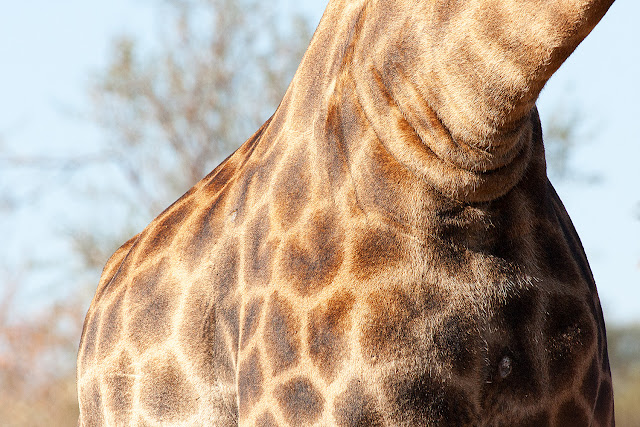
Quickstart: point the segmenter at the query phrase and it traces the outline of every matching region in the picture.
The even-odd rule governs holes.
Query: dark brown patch
[[[225,223],[220,219],[221,209],[220,205],[223,198],[221,194],[201,213],[199,217],[193,220],[189,227],[188,239],[185,243],[183,249],[188,260],[195,268],[201,263],[203,258],[211,253],[211,250],[221,235]]]
[[[359,129],[355,126],[351,126],[339,118],[339,108],[341,108],[337,102],[330,103],[327,118],[323,132],[326,136],[318,147],[321,152],[320,158],[325,162],[328,181],[333,188],[339,188],[345,181],[345,177],[348,171],[347,162],[347,152],[344,141],[354,140]],[[347,133],[351,135],[350,139],[344,138]]]
[[[263,303],[262,297],[249,302],[245,309],[244,316],[243,326],[242,330],[240,348],[244,349],[246,345],[251,339],[258,327]]]
[[[342,246],[344,238],[342,231],[338,226],[338,221],[335,215],[321,213],[313,216],[305,227],[305,232],[301,238],[290,240],[284,250],[283,269],[286,277],[299,292],[305,295],[317,291],[330,284],[337,274],[343,260],[343,251]]]
[[[106,400],[112,420],[117,425],[125,425],[129,422],[133,403],[134,370],[131,358],[124,352],[122,352],[110,374],[106,379],[107,388],[108,390]]]
[[[100,333],[99,346],[99,354],[105,355],[109,354],[113,347],[120,337],[123,322],[122,315],[123,310],[122,307],[124,296],[122,293],[115,296],[114,300],[112,300],[105,310],[104,315],[104,319]]]
[[[177,422],[192,412],[197,402],[197,395],[193,387],[188,381],[184,373],[175,366],[175,356],[168,354],[165,360],[156,360],[150,362],[143,367],[143,378],[140,389],[141,390],[140,401],[145,411],[153,418],[167,422]]]
[[[269,310],[267,314],[264,336],[266,350],[269,357],[274,375],[294,366],[298,363],[300,343],[299,332],[300,325],[298,319],[295,318],[292,308],[287,302],[281,299],[274,293],[269,302]]]
[[[252,188],[255,194],[261,194],[267,191],[271,184],[273,175],[279,161],[283,154],[283,146],[286,144],[277,144],[271,146],[269,152],[262,157],[256,167],[257,167],[256,173],[252,184]]]
[[[91,315],[91,317],[87,316],[87,320],[85,322],[82,337],[82,346],[83,350],[82,355],[83,362],[82,363],[83,368],[86,369],[93,365],[98,331],[100,326],[100,311],[96,310]]]
[[[233,238],[223,244],[219,250],[218,254],[218,258],[211,274],[211,279],[213,283],[216,294],[216,300],[220,305],[224,305],[230,298],[233,298],[234,293],[237,288],[238,280],[239,261],[238,240]]]
[[[251,410],[253,405],[258,402],[263,392],[262,382],[263,378],[262,368],[260,362],[260,357],[256,348],[254,349],[247,359],[241,364],[238,376],[238,390],[240,415],[244,417]]]
[[[356,243],[355,247],[352,271],[358,278],[363,279],[367,278],[377,271],[386,267],[388,268],[398,264],[401,260],[402,256],[402,247],[396,236],[390,230],[367,230]]]
[[[270,228],[270,221],[268,207],[264,206],[257,214],[256,217],[249,226],[244,260],[245,272],[248,283],[252,286],[264,286],[268,284],[271,279],[272,263],[275,247],[273,242],[268,241],[268,236]]]
[[[355,301],[353,295],[346,293],[340,293],[333,296],[327,304],[316,308],[310,313],[308,326],[309,332],[309,352],[312,360],[319,368],[326,381],[330,382],[334,377],[348,349],[348,344],[345,336],[350,329],[349,314]]]
[[[234,299],[223,306],[218,308],[218,312],[228,334],[232,347],[232,351],[235,355],[238,349],[238,346],[240,330],[240,320],[239,316],[240,310],[240,304],[238,300]]]
[[[470,318],[458,313],[446,318],[434,334],[434,344],[442,360],[450,361],[455,372],[459,375],[466,375],[475,371],[477,367],[476,349],[480,348],[479,343],[480,338],[477,332],[478,328],[474,321]]]
[[[555,295],[550,298],[547,309],[548,315],[547,322],[545,326],[545,335],[548,340],[547,349],[549,356],[549,374],[553,390],[564,390],[572,384],[577,373],[578,366],[585,357],[591,357],[592,352],[590,350],[595,341],[595,336],[592,324],[587,314],[588,312],[579,299],[566,295]]]
[[[139,235],[135,235],[126,242],[119,248],[115,252],[108,260],[101,275],[98,289],[96,291],[96,295],[95,300],[97,301],[102,299],[106,290],[110,290],[120,284],[122,276],[117,273],[122,270],[125,265],[124,261],[129,259],[129,252],[131,251],[138,239]]]
[[[235,371],[226,349],[225,330],[221,330],[217,317],[213,295],[213,290],[209,284],[198,284],[191,287],[182,314],[179,335],[182,347],[186,349],[187,353],[192,355],[191,363],[197,375],[211,383],[217,380],[234,381],[235,377]]]
[[[360,339],[365,357],[375,363],[387,360],[396,359],[418,352],[419,347],[426,351],[424,340],[424,327],[422,320],[447,306],[445,296],[425,284],[421,290],[415,289],[412,295],[400,289],[385,290],[371,294],[366,300],[369,307],[369,312],[364,320],[363,330]]]
[[[433,25],[432,30],[434,34],[444,34],[449,26],[450,21],[459,14],[460,6],[464,3],[460,0],[444,0],[439,2],[434,6],[433,17]]]
[[[322,396],[308,379],[304,378],[295,378],[281,386],[276,391],[277,399],[287,422],[296,426],[309,425],[318,419],[322,412],[324,404],[324,400]]]
[[[536,318],[541,310],[539,292],[533,289],[525,289],[516,291],[504,300],[498,301],[495,318],[496,326],[489,344],[489,351],[486,357],[488,362],[485,366],[482,396],[482,408],[499,408],[504,405],[513,404],[514,400],[531,402],[541,398],[543,390],[540,373],[541,367],[536,362],[540,356],[540,348],[535,333],[530,326],[536,322]],[[508,375],[503,378],[501,374],[501,363],[506,358],[510,359]]]
[[[155,258],[159,257],[160,252],[167,249],[177,234],[177,231],[193,208],[192,204],[187,203],[183,203],[173,208],[169,208],[154,220],[150,226],[141,238],[142,242],[138,246],[142,253],[140,254],[142,259]]]
[[[456,206],[436,212],[437,235],[440,241],[457,247],[466,248],[474,252],[492,253],[500,258],[502,254],[496,251],[503,251],[506,255],[511,253],[510,239],[498,239],[495,232],[498,228],[503,229],[510,229],[511,225],[502,218],[496,218],[488,208],[480,204],[480,206]],[[492,227],[493,222],[500,221],[500,227]],[[507,216],[510,220],[512,216]]]
[[[259,129],[240,146],[238,150],[239,153],[244,154],[244,161],[250,158],[255,149],[261,140],[265,130],[267,129],[273,118],[272,115],[266,122],[261,125]]]
[[[472,283],[473,279],[473,275],[469,260],[467,257],[468,252],[462,247],[454,245],[451,241],[447,241],[440,238],[427,238],[427,246],[430,253],[427,255],[432,259],[437,261],[436,269],[440,270],[438,274],[445,276],[455,277],[457,280]]]
[[[557,219],[557,224],[561,227],[565,242],[568,247],[570,252],[574,258],[580,273],[584,282],[588,284],[590,290],[595,293],[595,282],[586,257],[582,244],[576,231],[561,201],[554,188],[549,183],[549,188],[552,199],[553,214],[555,214]]]
[[[263,414],[256,420],[256,427],[278,427],[275,419],[271,413],[267,412]]]
[[[568,285],[582,284],[581,276],[578,270],[576,263],[570,253],[565,240],[560,236],[556,236],[553,231],[545,230],[541,230],[539,234],[543,238],[537,239],[540,246],[539,251],[539,260],[541,267],[546,273],[560,281],[562,283]]]
[[[412,213],[406,202],[407,198],[407,184],[416,178],[409,173],[406,167],[400,164],[380,143],[371,148],[371,161],[364,164],[357,170],[361,174],[357,180],[359,201],[369,209],[372,209],[396,221],[403,222],[409,221]]]
[[[238,176],[237,181],[230,192],[229,192],[232,199],[229,204],[229,210],[235,210],[236,216],[234,221],[239,224],[243,222],[246,216],[247,211],[251,209],[250,207],[252,199],[251,195],[249,194],[253,186],[254,181],[254,177],[257,171],[257,166],[254,164],[248,164],[242,169],[242,173]]]
[[[594,413],[596,421],[602,426],[606,426],[612,424],[611,421],[613,417],[613,391],[610,383],[606,380],[601,382],[598,394],[598,398],[596,404]]]
[[[308,154],[303,150],[299,150],[285,160],[285,164],[282,170],[278,176],[274,188],[275,212],[283,229],[287,230],[298,220],[309,200],[311,178],[308,159]]]
[[[220,248],[219,257],[211,276],[216,294],[217,316],[226,329],[230,337],[235,353],[238,342],[240,326],[239,317],[239,301],[236,294],[238,282],[239,259],[237,238],[233,238],[228,241]]]
[[[133,307],[130,312],[131,319],[127,325],[128,336],[127,340],[134,345],[139,354],[144,353],[147,349],[164,341],[170,336],[172,324],[171,317],[173,310],[173,304],[174,300],[172,296],[160,289],[155,289],[154,292],[147,295],[144,299],[132,298],[129,306]],[[134,288],[140,280],[145,280],[145,276],[138,276],[134,281]]]
[[[520,422],[517,423],[518,426],[523,427],[549,427],[551,424],[551,417],[546,411],[531,415],[525,418]],[[507,424],[508,426],[517,425],[511,422]]]
[[[81,425],[92,426],[99,426],[105,423],[103,410],[104,410],[100,388],[98,381],[94,380],[91,384],[88,390],[83,387],[80,391],[79,396],[81,415]]]
[[[371,314],[365,323],[365,328],[361,337],[362,346],[368,359],[376,362],[399,358],[410,349],[415,350],[418,346],[417,340],[412,331],[412,320],[417,318],[418,312],[414,301],[403,291],[396,289],[395,290],[372,294],[368,299]]]
[[[482,220],[474,217],[486,217],[484,210],[455,205],[448,208],[437,211],[435,224],[437,237],[427,243],[434,253],[432,257],[437,260],[439,267],[443,269],[446,274],[461,280],[472,281],[470,269],[462,267],[469,263],[466,257],[467,248],[472,251],[477,252],[489,251],[497,237],[488,231],[485,224],[489,219]],[[473,215],[470,213],[480,211],[480,214]],[[509,244],[508,241],[501,244]]]
[[[569,400],[561,405],[555,417],[555,425],[560,426],[566,426],[568,427],[573,426],[580,427],[589,425],[589,420],[583,407],[577,402],[573,400]]]
[[[610,373],[610,369],[608,355],[608,350],[606,336],[606,332],[602,310],[602,309],[597,299],[597,294],[595,299],[593,294],[588,296],[585,302],[589,309],[592,316],[596,323],[596,333],[597,351],[600,356],[602,364],[602,371],[606,373]]]
[[[424,425],[453,426],[474,425],[478,423],[477,416],[473,408],[471,399],[463,391],[442,383],[425,372],[420,374],[396,374],[391,377],[387,386],[387,393],[393,397],[393,418],[394,424],[411,425]]]
[[[585,399],[588,404],[591,405],[595,402],[598,394],[598,390],[600,385],[600,368],[598,360],[596,356],[593,360],[588,370],[584,376],[581,388],[581,392]]]
[[[216,197],[231,179],[237,170],[235,165],[229,161],[230,156],[211,172],[204,180],[208,180],[203,186],[203,190],[208,197]]]
[[[341,427],[375,427],[383,425],[383,419],[376,409],[377,405],[374,397],[366,393],[366,392],[360,380],[354,379],[349,384],[346,390],[336,398],[333,414],[335,418],[337,425]]]

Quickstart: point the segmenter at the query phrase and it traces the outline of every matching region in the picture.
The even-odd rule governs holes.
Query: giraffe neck
[[[335,160],[348,163],[347,169],[351,171],[361,169],[361,162],[372,162],[371,153],[385,156],[406,171],[405,185],[417,180],[449,198],[464,202],[481,202],[495,199],[505,194],[521,180],[531,160],[537,123],[537,114],[533,108],[506,131],[496,134],[490,143],[479,139],[471,141],[455,136],[433,107],[433,97],[426,93],[421,81],[433,77],[427,73],[419,73],[403,67],[408,61],[401,59],[407,35],[403,26],[377,28],[380,22],[390,22],[374,17],[381,12],[366,1],[345,2],[335,1],[329,5],[298,71],[273,120],[277,132],[287,135],[287,144],[297,144],[290,136],[297,135],[297,141],[306,144],[335,144],[325,149],[341,153]],[[396,46],[397,50],[390,52],[388,46]],[[379,54],[372,54],[376,49],[385,50]]]

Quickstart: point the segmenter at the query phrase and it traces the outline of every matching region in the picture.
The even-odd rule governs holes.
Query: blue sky
[[[601,23],[547,85],[538,104],[544,121],[557,111],[559,105],[570,111],[577,107],[593,137],[577,148],[571,167],[579,173],[598,175],[602,179],[595,186],[572,180],[555,183],[582,239],[594,273],[608,322],[640,321],[640,138],[635,126],[640,120],[640,28],[637,24],[640,2],[633,0],[618,0]],[[158,3],[150,0],[123,0],[101,1],[66,0],[55,2],[40,0],[26,0],[5,4],[0,18],[0,143],[17,153],[59,155],[92,151],[104,137],[96,127],[77,114],[88,112],[87,87],[91,73],[104,65],[112,38],[125,32],[151,44],[159,20]],[[0,250],[6,265],[18,267],[2,274],[17,274],[24,259],[34,256],[44,264],[65,263],[69,248],[59,234],[60,228],[70,221],[96,216],[108,219],[111,213],[80,205],[70,188],[77,188],[77,182],[67,186],[48,171],[28,170],[11,175],[0,174],[6,181],[0,183],[1,188],[13,187],[25,195],[34,194],[36,201],[15,212],[0,210],[2,221],[0,229],[6,243]],[[317,23],[327,2],[307,0],[301,6]],[[68,179],[82,179],[78,174]]]

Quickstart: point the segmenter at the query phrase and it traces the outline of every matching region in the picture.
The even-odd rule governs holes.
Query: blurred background
[[[83,319],[98,282],[101,269],[112,252],[207,173],[257,129],[276,109],[328,0],[260,2],[256,0],[156,0],[64,1],[27,0],[4,4],[0,20],[0,281],[0,426],[68,426],[76,424],[75,360]],[[538,104],[544,124],[550,175],[578,229],[595,275],[607,322],[618,426],[640,426],[640,138],[635,126],[640,116],[640,25],[640,3],[633,0],[617,0],[603,21],[547,85]]]

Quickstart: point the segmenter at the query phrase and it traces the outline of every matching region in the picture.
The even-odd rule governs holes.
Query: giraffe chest
[[[399,278],[372,290],[355,290],[350,286],[338,286],[329,299],[308,308],[295,306],[284,296],[287,292],[275,292],[265,303],[263,326],[256,329],[257,343],[244,348],[239,373],[240,419],[243,415],[243,403],[247,403],[247,414],[253,405],[276,408],[277,417],[290,415],[292,425],[306,425],[321,419],[342,425],[339,418],[364,420],[369,425],[468,425],[495,424],[501,417],[528,416],[557,396],[583,383],[583,371],[596,357],[598,331],[586,302],[569,295],[552,295],[530,284],[497,286],[494,292],[444,290],[443,286],[424,283],[409,285]],[[252,313],[255,309],[248,305],[245,312]]]
[[[501,234],[489,234],[483,217],[459,220],[434,229],[434,238],[417,239],[384,225],[354,227],[349,230],[332,228],[333,221],[317,221],[305,229],[307,241],[293,245],[283,241],[275,253],[268,286],[255,273],[267,270],[251,267],[242,274],[247,282],[241,288],[244,302],[240,308],[238,374],[239,416],[251,425],[258,413],[268,413],[293,425],[310,425],[317,421],[341,425],[340,418],[361,420],[366,425],[496,425],[501,418],[513,420],[545,412],[545,405],[585,383],[597,388],[597,376],[585,374],[589,366],[601,363],[602,338],[594,301],[589,298],[588,284],[579,276],[567,249],[554,252],[570,272],[555,272],[553,262],[543,257],[526,260],[523,253],[548,253],[520,229],[518,245],[505,257],[498,252],[509,239]],[[560,236],[538,240],[560,242]],[[260,259],[258,250],[250,259]]]

